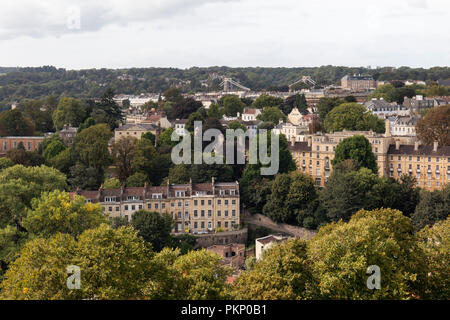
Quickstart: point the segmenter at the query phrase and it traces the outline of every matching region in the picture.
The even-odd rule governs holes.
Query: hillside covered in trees
[[[78,98],[90,98],[99,97],[106,87],[114,88],[116,93],[129,94],[139,94],[145,92],[162,92],[171,87],[177,86],[184,92],[218,90],[223,77],[231,77],[246,86],[254,90],[288,90],[287,86],[303,76],[310,75],[320,86],[338,83],[345,74],[358,74],[371,75],[377,80],[412,80],[435,81],[450,78],[450,67],[435,67],[428,69],[403,67],[399,68],[387,67],[372,69],[361,67],[348,67],[332,66],[285,68],[248,67],[244,68],[216,67],[180,69],[172,68],[145,68],[68,70],[51,66],[21,68],[0,67],[0,110],[8,108],[13,102],[25,99],[41,99],[52,94],[54,97],[67,96]]]

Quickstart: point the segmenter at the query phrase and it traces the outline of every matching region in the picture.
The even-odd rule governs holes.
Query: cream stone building
[[[231,231],[239,228],[240,222],[240,205],[239,186],[238,182],[215,182],[213,177],[211,183],[190,184],[169,184],[165,186],[123,187],[119,189],[100,189],[96,191],[86,191],[78,190],[72,193],[72,196],[76,194],[84,196],[87,202],[100,203],[104,208],[105,212],[110,218],[117,217],[123,217],[130,221],[133,214],[136,210],[144,209],[170,215],[174,221],[174,233],[204,233],[218,230]]]
[[[386,134],[381,134],[365,131],[347,131],[324,134],[305,135],[305,141],[290,140],[289,148],[299,170],[311,176],[318,186],[324,187],[332,171],[331,162],[334,158],[334,152],[337,145],[344,139],[356,135],[362,135],[370,141],[378,166],[378,175],[398,178],[403,174],[410,174],[416,176],[419,186],[429,190],[440,189],[446,184],[450,182],[450,146],[438,146],[436,142],[434,146],[422,146],[415,137],[401,136],[391,136],[390,122],[386,120]]]
[[[149,132],[153,133],[155,136],[157,133],[158,127],[152,124],[125,124],[115,129],[114,139],[117,141],[122,137],[124,137],[131,136],[136,138],[139,139],[141,138],[142,134]]]

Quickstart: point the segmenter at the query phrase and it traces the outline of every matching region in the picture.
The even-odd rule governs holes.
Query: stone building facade
[[[73,194],[85,196],[87,202],[100,203],[110,218],[117,217],[124,217],[130,221],[134,212],[141,209],[158,212],[162,214],[170,214],[174,221],[174,233],[202,233],[213,232],[218,230],[229,231],[238,229],[240,224],[240,205],[239,186],[238,182],[215,182],[213,177],[211,183],[192,184],[169,184],[165,186],[123,187],[119,189],[100,189],[96,191],[87,191],[77,190]]]

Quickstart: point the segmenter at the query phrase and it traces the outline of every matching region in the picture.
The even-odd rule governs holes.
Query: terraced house
[[[239,186],[238,182],[216,182],[213,177],[211,183],[190,184],[169,184],[165,186],[123,187],[119,189],[101,189],[94,191],[75,190],[72,194],[83,195],[87,202],[100,203],[110,218],[117,217],[124,217],[129,221],[134,212],[141,209],[169,214],[173,217],[174,223],[173,233],[200,233],[220,230],[229,231],[238,229],[240,224],[240,205]]]
[[[318,186],[324,187],[332,171],[331,162],[334,158],[335,147],[344,139],[356,135],[363,135],[370,141],[378,166],[378,176],[388,176],[398,179],[403,173],[415,176],[418,186],[431,191],[436,189],[440,189],[450,182],[450,146],[439,146],[436,141],[433,146],[421,145],[414,136],[391,136],[389,121],[386,121],[386,133],[382,134],[366,131],[347,131],[324,134],[313,134],[304,136],[304,141],[291,140],[289,147],[298,169],[302,172],[310,175]]]

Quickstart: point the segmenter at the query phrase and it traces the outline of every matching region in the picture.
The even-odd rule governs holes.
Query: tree
[[[142,187],[147,183],[148,179],[147,175],[141,172],[137,172],[127,178],[126,182],[126,186],[129,187]]]
[[[20,164],[26,166],[38,166],[42,164],[44,162],[42,157],[38,152],[34,151],[25,151],[23,147],[19,144],[17,149],[11,149],[7,151],[6,156],[8,158],[15,164]]]
[[[432,145],[437,140],[440,146],[446,146],[450,145],[450,105],[444,105],[429,110],[426,115],[419,119],[416,125],[416,130],[417,136],[424,144],[428,145]]]
[[[66,148],[65,144],[60,140],[62,139],[53,139],[53,141],[48,144],[45,148],[42,153],[42,155],[46,162],[47,163],[56,156],[60,153],[64,151]]]
[[[223,108],[219,108],[221,107],[217,104],[216,103],[212,104],[211,104],[208,110],[208,117],[217,118],[219,119],[222,118],[224,112]]]
[[[111,155],[115,166],[117,175],[120,181],[124,182],[127,178],[133,174],[133,161],[134,157],[135,147],[137,140],[136,138],[129,136],[123,137],[113,143],[111,151]]]
[[[77,127],[85,120],[86,112],[79,100],[72,98],[64,97],[59,100],[58,105],[52,116],[54,125],[54,127],[58,130],[62,129],[64,125],[69,124],[73,126]]]
[[[158,136],[157,145],[159,149],[164,146],[167,146],[171,147],[175,146],[178,142],[179,141],[172,141],[172,135],[175,130],[172,128],[167,128]]]
[[[113,100],[115,94],[114,89],[108,88],[101,96],[99,100],[94,102],[93,109],[91,113],[91,117],[95,119],[96,123],[107,123],[111,130],[112,130],[119,126],[123,119],[121,107]]]
[[[176,250],[165,249],[158,254],[156,260],[161,260],[161,264],[167,268],[160,268],[164,273],[161,277],[166,276],[165,287],[158,288],[160,293],[158,299],[165,299],[190,300],[206,300],[225,299],[229,298],[229,294],[227,286],[225,283],[227,276],[232,273],[231,267],[221,265],[222,258],[214,253],[204,250],[191,251],[184,255],[179,255],[181,251]]]
[[[420,194],[420,200],[416,207],[414,212],[411,217],[414,225],[417,229],[421,229],[428,225],[432,225],[442,220],[446,220],[449,215],[450,211],[450,184],[447,184],[444,189],[440,190],[436,190],[432,192],[426,190],[422,190]]]
[[[0,158],[0,170],[2,170],[6,168],[10,167],[14,165],[14,162],[12,161],[8,158]]]
[[[228,128],[234,130],[242,129],[245,133],[247,131],[247,127],[242,124],[242,123],[237,120],[234,120],[228,123]]]
[[[353,171],[343,172],[339,170],[334,170],[327,182],[327,184],[320,196],[320,201],[321,205],[325,210],[329,219],[333,221],[338,221],[341,219],[348,221],[352,214],[361,209],[372,209],[368,204],[367,196],[374,186],[378,181],[378,176],[370,170],[366,168],[362,168],[358,171]]]
[[[384,133],[385,129],[384,125],[384,121],[369,113],[364,106],[354,103],[344,103],[332,109],[325,117],[324,126],[327,132],[335,132],[344,130],[361,131],[373,130],[378,133]]]
[[[151,181],[154,185],[158,185],[162,182],[163,178],[167,176],[172,163],[170,159],[170,154],[159,155],[149,139],[139,139],[136,144],[134,154],[133,163],[133,167],[135,172],[140,172],[146,175]]]
[[[390,209],[379,209],[371,211],[361,210],[354,214],[348,223],[343,222],[333,223],[319,229],[318,234],[308,242],[308,254],[313,263],[312,269],[319,281],[320,298],[325,299],[408,299],[420,295],[423,285],[425,271],[424,256],[416,242],[411,221],[399,211]],[[370,265],[379,266],[381,274],[381,288],[377,290],[368,290],[367,282],[369,275],[365,274]]]
[[[104,215],[104,210],[99,204],[85,203],[84,197],[75,196],[72,201],[66,192],[55,190],[55,191],[42,193],[41,197],[33,199],[31,203],[31,209],[29,209],[26,216],[23,221],[23,225],[30,233],[40,237],[49,237],[59,232],[71,235],[75,237],[79,236],[84,230],[95,228],[108,221]]]
[[[52,131],[54,130],[52,116],[52,110],[48,107],[44,108],[42,101],[38,100],[28,100],[24,102],[24,114],[28,119],[32,119],[36,130],[43,133]]]
[[[100,299],[143,299],[146,295],[145,291],[149,280],[158,283],[158,279],[154,277],[157,273],[156,265],[153,261],[154,254],[151,249],[137,234],[131,227],[120,227],[115,229],[103,224],[98,228],[85,231],[78,237],[78,241],[66,234],[58,234],[48,239],[39,238],[28,242],[21,251],[18,259],[12,263],[5,275],[5,279],[0,285],[1,290],[0,297],[4,299],[50,299],[83,299],[87,300]],[[77,290],[71,290],[66,286],[67,276],[67,268],[70,264],[80,267],[81,273],[81,288]]]
[[[344,101],[348,103],[356,103],[357,101],[357,100],[353,95],[349,95],[344,97]]]
[[[173,220],[171,216],[167,214],[159,214],[158,212],[143,210],[138,210],[132,215],[131,224],[138,232],[138,235],[142,237],[146,241],[151,243],[154,250],[159,251],[170,243],[170,233],[172,229],[173,224]]]
[[[282,113],[278,107],[265,107],[263,113],[257,116],[257,119],[266,122],[271,122],[275,124],[275,125],[279,123],[280,120],[286,121],[286,116]]]
[[[431,226],[427,226],[418,232],[418,236],[419,240],[419,244],[425,254],[428,276],[426,279],[425,293],[421,298],[437,300],[435,299],[446,300],[450,295],[450,280],[448,276],[450,273],[450,268],[448,262],[450,259],[450,236],[448,231],[450,230],[450,219],[448,216],[446,219],[438,222]]]
[[[263,109],[267,107],[281,107],[284,103],[283,99],[269,95],[265,94],[261,94],[257,99],[256,98],[252,104],[252,107],[260,109]]]
[[[224,111],[225,115],[232,117],[235,117],[239,112],[241,115],[245,107],[245,105],[237,96],[233,95],[228,95],[223,98],[223,103]]]
[[[122,185],[120,180],[116,178],[109,178],[105,180],[103,184],[103,189],[116,189],[121,187]]]
[[[55,190],[64,190],[67,188],[66,177],[56,169],[44,166],[38,167],[25,167],[21,165],[16,165],[0,171],[0,212],[2,212],[0,219],[0,228],[10,224],[22,228],[21,224],[22,218],[26,212],[25,208],[30,208],[32,199],[40,196],[42,192],[47,192]]]
[[[141,135],[141,138],[147,139],[151,141],[153,145],[155,145],[156,135],[149,131]]]
[[[170,102],[175,104],[183,100],[183,96],[181,94],[180,90],[176,88],[173,87],[168,89],[163,93],[163,95],[166,101]]]
[[[188,120],[185,126],[185,129],[191,132],[194,132],[194,122],[200,122],[203,124],[205,121],[204,117],[202,116],[200,112],[194,112],[189,115]]]
[[[173,166],[175,167],[170,168],[168,178],[171,183],[178,184],[182,184],[189,183],[189,182],[191,178],[191,173],[190,166],[182,163],[180,164]]]
[[[286,199],[289,192],[290,187],[291,179],[290,175],[286,174],[278,174],[275,178],[272,184],[271,193],[266,204],[263,209],[263,213],[271,219],[276,222],[286,222],[294,220],[293,214],[285,204],[287,199]]]
[[[377,87],[368,97],[369,101],[370,100],[374,98],[378,99],[382,98],[388,102],[392,102],[396,100],[396,88],[391,84],[385,84]]]
[[[354,136],[346,138],[340,142],[337,146],[335,150],[335,156],[332,162],[333,166],[345,160],[350,159],[356,162],[358,168],[364,167],[369,169],[376,173],[378,172],[377,162],[374,154],[373,154],[371,145],[367,138],[361,135],[354,135]]]
[[[344,103],[344,101],[339,98],[335,97],[333,98],[323,98],[319,99],[319,100],[316,107],[317,107],[320,119],[323,121],[328,113],[335,107]]]
[[[8,136],[33,136],[35,128],[33,124],[30,119],[26,118],[21,111],[17,109],[12,109],[14,110],[5,111],[0,114],[0,134]]]
[[[200,108],[203,106],[201,102],[190,97],[182,100],[173,105],[171,114],[171,118],[174,119],[186,119],[191,113],[195,112]]]
[[[234,299],[267,300],[284,300],[311,299],[316,297],[317,285],[314,275],[311,269],[311,264],[307,256],[306,243],[304,240],[292,239],[280,244],[275,245],[264,251],[262,259],[253,264],[251,269],[242,273],[234,282],[232,291]]]
[[[108,143],[111,136],[110,128],[105,124],[98,124],[85,129],[76,135],[73,148],[78,157],[79,161],[88,167],[92,167],[98,169],[103,169],[110,162],[110,157],[108,147]]]
[[[93,167],[89,167],[80,162],[78,162],[70,168],[70,171],[68,180],[70,184],[73,188],[77,187],[83,190],[98,190],[104,179],[104,175],[103,171]]]

